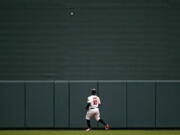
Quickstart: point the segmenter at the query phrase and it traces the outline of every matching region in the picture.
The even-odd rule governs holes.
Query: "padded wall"
[[[158,128],[170,128],[175,127],[180,128],[180,82],[178,81],[172,82],[174,81],[168,82],[168,81],[166,82],[159,82],[157,83],[157,87],[156,110],[156,115],[157,115],[156,120],[157,124],[156,122]]]
[[[101,99],[102,105],[100,108],[102,118],[106,120],[111,126],[111,127],[116,128],[125,128],[126,126],[126,82],[124,81],[100,81],[99,84],[99,94]]]
[[[127,127],[130,128],[155,128],[155,82],[141,81],[143,82],[137,81],[128,81],[127,84]]]
[[[38,81],[36,82],[34,81],[30,82],[27,82],[26,85],[26,127],[31,128],[48,128],[53,127],[53,88],[53,82],[43,81],[44,82]]]
[[[54,117],[55,127],[58,128],[68,128],[69,126],[69,120],[70,122],[69,115],[69,85],[68,81],[55,81],[55,90],[54,97],[55,103],[54,108],[55,106],[54,111],[55,111],[54,114],[55,116]]]
[[[90,88],[96,87],[102,103],[100,108],[101,116],[106,122],[110,124],[111,128],[180,128],[180,108],[179,110],[180,102],[180,81],[141,81],[143,80],[135,81],[118,81],[110,80],[102,81],[104,80],[94,81],[96,80],[88,81],[55,81],[0,81],[0,128],[86,128],[86,123],[85,118],[86,112],[85,107],[87,103],[87,98],[90,94]],[[101,128],[102,126],[92,119],[92,128]]]
[[[8,82],[4,81],[1,81],[0,84],[0,128],[17,128],[21,127],[22,128],[24,127],[25,117],[25,95],[24,88],[25,90],[24,84],[23,82],[17,81]]]

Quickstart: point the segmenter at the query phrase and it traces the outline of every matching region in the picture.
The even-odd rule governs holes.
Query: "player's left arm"
[[[90,103],[88,103],[85,108],[87,110],[89,110]]]
[[[87,104],[85,108],[87,110],[89,110],[89,108],[91,104],[91,102],[89,98],[87,98]]]

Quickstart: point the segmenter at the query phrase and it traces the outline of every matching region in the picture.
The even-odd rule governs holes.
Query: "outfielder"
[[[96,90],[97,89],[93,88],[91,90],[91,96],[88,97],[86,109],[87,111],[86,116],[85,120],[86,118],[88,129],[87,127],[86,131],[90,131],[91,129],[91,128],[90,120],[93,116],[96,120],[97,121],[103,124],[105,129],[109,129],[109,125],[103,121],[100,117],[100,115],[99,108],[98,108],[101,103],[100,99],[96,94]]]

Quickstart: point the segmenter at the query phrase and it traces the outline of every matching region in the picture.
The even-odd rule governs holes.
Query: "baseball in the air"
[[[73,16],[74,14],[74,12],[70,12],[70,15]]]

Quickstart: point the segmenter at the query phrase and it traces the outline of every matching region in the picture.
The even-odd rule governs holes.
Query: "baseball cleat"
[[[107,123],[105,126],[106,131],[107,130],[109,129],[109,125]]]
[[[92,129],[88,128],[87,127],[86,131],[90,131]]]

